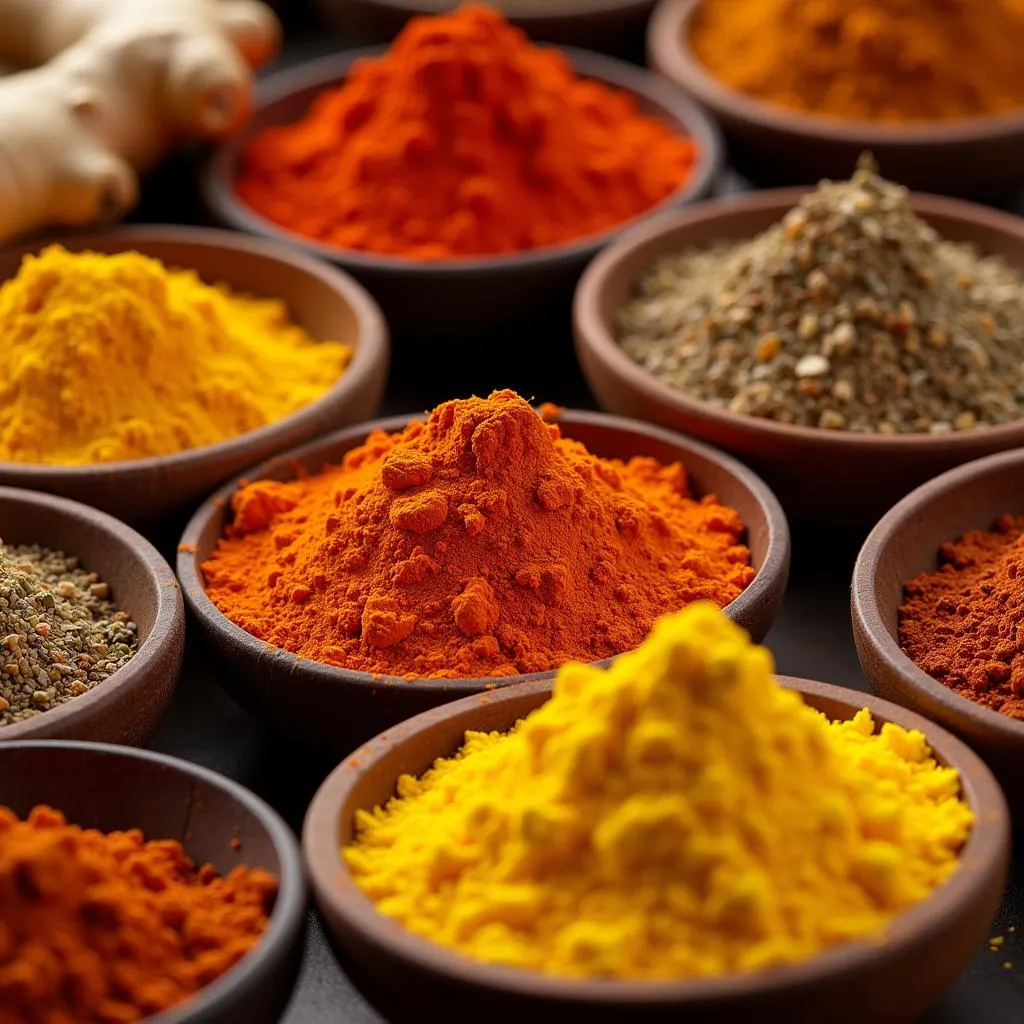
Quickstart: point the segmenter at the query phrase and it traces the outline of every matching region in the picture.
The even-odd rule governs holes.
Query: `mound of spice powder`
[[[117,608],[109,599],[109,586],[80,565],[77,558],[34,545],[5,545],[0,542],[0,727],[33,717],[89,691],[127,663],[138,649],[137,626],[128,613]]]
[[[725,242],[660,258],[639,283],[639,294],[620,311],[616,325],[618,342],[632,359],[673,389],[733,412],[790,424],[867,433],[941,433],[1003,423],[1024,417],[1024,275],[1000,257],[983,257],[971,246],[946,241],[912,210],[908,190],[880,178],[873,160],[865,155],[851,181],[821,183],[778,223],[752,240]]]
[[[599,458],[540,418],[526,400],[507,390],[488,397],[448,402],[398,434],[374,433],[338,466],[292,482],[257,481],[239,490],[233,498],[234,523],[203,567],[208,595],[224,614],[258,638],[312,660],[388,676],[478,678],[549,670],[569,660],[598,661],[638,646],[658,616],[704,597],[723,607],[737,597],[754,576],[740,515],[711,496],[691,498],[684,466],[638,457],[625,462]]]
[[[1009,717],[1024,720],[1024,516],[1016,517],[1008,514],[1001,517],[992,531],[973,531],[939,548],[939,571],[920,575],[904,585],[905,602],[899,611],[899,639],[902,649],[921,669],[956,692]]]
[[[470,3],[452,14],[412,18],[384,57],[358,61],[341,87],[324,92],[296,124],[263,129],[245,151],[236,193],[254,210],[290,231],[341,247],[422,260],[516,252],[567,242],[607,230],[640,214],[664,200],[690,177],[695,159],[694,143],[640,112],[632,95],[577,76],[564,53],[534,46],[493,8]]]
[[[223,878],[209,865],[197,870],[177,841],[146,841],[139,830],[105,833],[69,825],[61,813],[40,805],[22,822],[10,809],[0,806],[0,1024],[131,1024],[177,1006],[220,977],[256,946],[267,926],[277,880],[266,871],[238,866]]]
[[[933,892],[955,872],[972,824],[972,811],[960,798],[957,772],[935,763],[924,736],[887,723],[878,731],[867,709],[845,722],[831,722],[773,679],[771,655],[707,602],[661,620],[643,646],[604,669],[576,664],[560,669],[551,699],[507,734],[470,732],[456,756],[438,761],[422,778],[400,777],[396,796],[383,809],[356,812],[356,841],[342,852],[356,882],[384,913],[417,934],[477,960],[567,976],[660,980],[718,976],[801,961],[846,941],[879,936],[896,916]]]

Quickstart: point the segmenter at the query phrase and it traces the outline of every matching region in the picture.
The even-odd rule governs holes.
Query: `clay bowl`
[[[970,197],[1017,192],[1024,177],[1024,112],[951,121],[886,125],[869,121],[846,120],[791,110],[750,97],[721,83],[697,61],[688,43],[698,14],[701,0],[662,0],[650,19],[647,38],[648,64],[708,109],[720,123],[730,142],[730,158],[762,184],[809,184],[823,178],[848,178],[861,152],[872,151],[886,176],[918,190]]]
[[[399,774],[422,774],[437,757],[449,756],[459,748],[466,730],[504,731],[550,697],[550,680],[512,687],[438,708],[399,725],[356,751],[334,771],[314,798],[304,825],[303,850],[318,905],[342,960],[357,984],[394,1024],[420,1019],[423,1008],[444,1007],[444,1019],[454,1022],[529,1020],[545,1024],[580,1018],[614,1022],[686,1020],[689,1024],[738,1024],[756,1019],[794,1024],[861,1024],[911,1024],[967,966],[998,908],[1006,878],[1010,837],[1009,818],[1001,790],[983,763],[960,741],[918,716],[886,702],[827,684],[798,679],[780,680],[803,694],[808,703],[834,719],[848,719],[866,705],[878,720],[924,731],[939,761],[957,768],[977,823],[962,855],[963,866],[940,891],[896,920],[883,942],[854,942],[800,965],[718,980],[646,984],[556,979],[507,968],[481,965],[414,936],[379,913],[354,882],[338,851],[352,839],[354,812],[371,809],[393,797]]]
[[[546,9],[543,0],[538,0],[531,11],[506,11],[507,20],[523,28],[531,39],[615,54],[627,54],[632,43],[641,44],[648,18],[655,5],[655,0],[592,0],[588,3],[574,3],[555,10]],[[347,32],[356,32],[360,37],[382,41],[392,40],[411,16],[440,13],[441,5],[420,0],[319,0],[318,6],[330,20]],[[449,9],[456,7],[458,3],[451,3]]]
[[[8,806],[22,817],[40,803],[60,809],[71,823],[108,832],[139,827],[147,839],[178,840],[197,864],[211,863],[223,875],[239,864],[266,869],[279,878],[279,890],[267,930],[258,946],[228,972],[177,1009],[145,1019],[150,1024],[276,1024],[292,992],[299,967],[306,916],[306,883],[297,845],[288,827],[267,804],[233,781],[199,766],[160,754],[98,744],[22,742],[0,746],[0,806]]]
[[[113,603],[131,614],[138,627],[140,643],[137,652],[126,664],[89,692],[23,722],[0,726],[0,747],[12,741],[44,739],[88,740],[141,746],[150,738],[169,705],[178,680],[183,655],[185,619],[180,588],[169,565],[145,538],[113,517],[76,502],[44,494],[0,486],[0,537],[9,544],[38,544],[79,557],[83,566],[109,584]]]
[[[636,282],[659,257],[723,239],[750,239],[779,221],[805,195],[806,189],[788,189],[705,203],[637,229],[601,254],[587,269],[577,289],[574,307],[576,351],[589,385],[603,406],[614,413],[650,420],[701,438],[736,454],[765,478],[779,497],[792,521],[858,527],[872,522],[913,487],[951,467],[994,452],[1024,445],[1024,421],[944,435],[867,435],[782,424],[770,420],[736,414],[684,395],[657,380],[625,354],[614,339],[614,320],[618,310],[633,296]],[[974,244],[986,253],[999,254],[1024,267],[1024,220],[971,204],[933,196],[913,195],[912,207],[948,240]]]
[[[898,639],[898,610],[903,602],[903,585],[920,573],[938,569],[938,548],[945,542],[955,540],[971,529],[992,529],[999,515],[1024,513],[1024,448],[974,461],[937,477],[909,494],[884,516],[866,540],[855,565],[852,587],[852,608],[854,635],[861,664],[873,692],[930,718],[965,740],[983,757],[1001,781],[1016,815],[1024,812],[1024,722],[1012,719],[959,695],[923,671],[901,649]]]
[[[238,702],[287,736],[306,745],[339,756],[380,731],[425,710],[459,698],[518,681],[551,677],[552,672],[505,678],[408,680],[375,676],[306,660],[258,640],[225,617],[206,595],[200,567],[214,548],[229,519],[230,498],[239,485],[238,479],[226,485],[197,511],[185,530],[178,552],[178,574],[192,615],[229,670],[222,682]],[[590,451],[605,457],[653,456],[664,462],[683,461],[697,494],[712,492],[743,515],[757,577],[727,609],[727,613],[757,639],[763,639],[775,618],[785,589],[789,564],[789,533],[782,511],[768,488],[747,468],[708,447],[654,427],[599,414],[568,411],[558,421],[565,435],[583,442]],[[405,416],[347,429],[246,472],[245,479],[293,479],[298,466],[313,472],[340,461],[347,451],[363,442],[373,427],[396,432],[410,422]]]
[[[293,319],[318,339],[343,341],[354,347],[353,357],[344,375],[323,397],[283,420],[229,440],[172,455],[85,467],[68,467],[0,462],[0,484],[43,490],[86,502],[132,523],[153,521],[190,505],[244,467],[335,428],[373,416],[382,396],[388,368],[388,330],[379,309],[366,292],[347,275],[284,247],[218,230],[172,226],[132,226],[97,235],[77,235],[56,239],[68,249],[116,253],[131,249],[158,259],[170,266],[195,270],[206,283],[224,282],[239,292],[283,299]],[[37,244],[0,251],[0,283],[16,275],[23,256],[38,251]]]
[[[708,195],[721,163],[722,148],[717,130],[709,118],[677,90],[650,73],[610,58],[574,49],[567,51],[577,72],[636,95],[641,110],[696,140],[700,153],[691,178],[680,189],[650,211],[615,229],[578,241],[521,254],[427,262],[360,252],[314,241],[280,227],[251,209],[237,197],[233,186],[246,144],[264,127],[296,122],[320,93],[341,83],[356,60],[382,54],[385,48],[370,48],[329,56],[271,76],[261,85],[256,112],[246,132],[218,148],[205,170],[202,183],[205,200],[216,218],[234,229],[284,242],[338,265],[360,280],[382,305],[395,336],[408,344],[479,342],[483,333],[527,321],[529,316],[567,298],[586,262],[628,225]]]

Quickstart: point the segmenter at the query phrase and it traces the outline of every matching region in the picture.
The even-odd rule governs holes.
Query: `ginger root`
[[[216,139],[239,129],[251,111],[254,70],[275,55],[281,33],[274,14],[258,0],[0,0],[0,61],[24,69],[0,79],[0,242],[49,225],[79,226],[118,219],[134,205],[138,196],[137,172],[151,167],[177,142],[189,139]]]

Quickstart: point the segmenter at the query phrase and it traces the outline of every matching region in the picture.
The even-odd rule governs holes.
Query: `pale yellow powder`
[[[700,604],[659,622],[647,643],[606,670],[573,664],[559,671],[553,698],[507,735],[470,733],[460,754],[439,762],[420,780],[405,775],[387,809],[357,815],[357,841],[343,853],[358,883],[385,914],[422,936],[484,961],[564,975],[654,979],[719,976],[808,958],[840,942],[881,934],[894,916],[927,896],[953,873],[973,820],[954,770],[937,766],[922,735],[887,724],[877,733],[866,709],[849,722],[832,724],[772,678],[772,658],[712,605]]]
[[[134,252],[111,255],[69,252],[56,245],[25,259],[17,276],[0,287],[0,460],[65,465],[112,462],[173,453],[222,441],[281,419],[322,396],[343,374],[352,353],[347,345],[328,341],[317,343],[291,321],[279,301],[244,297],[204,283],[191,271],[166,270],[161,263]]]

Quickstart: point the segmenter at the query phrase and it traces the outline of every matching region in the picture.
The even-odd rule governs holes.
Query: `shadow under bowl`
[[[523,29],[532,40],[626,56],[635,48],[642,53],[643,32],[657,0],[594,0],[561,4],[546,4],[544,0],[538,0],[533,6],[520,8],[516,3],[504,11],[507,20]],[[441,13],[444,6],[429,0],[318,0],[317,5],[331,21],[348,33],[356,33],[361,38],[383,42],[393,40],[411,17]],[[457,7],[453,2],[448,9]]]
[[[574,307],[575,348],[587,382],[603,407],[622,415],[653,421],[710,442],[742,458],[772,486],[792,521],[842,527],[860,526],[876,521],[894,502],[922,482],[954,466],[996,452],[1024,445],[1024,418],[1004,425],[933,435],[916,434],[880,435],[788,425],[769,419],[738,414],[691,397],[663,383],[627,355],[616,341],[615,319],[619,311],[636,293],[637,283],[659,258],[726,240],[749,240],[780,221],[808,190],[788,189],[705,203],[635,230],[600,255],[587,269],[578,286]],[[949,241],[972,244],[986,254],[996,254],[1024,270],[1024,220],[974,204],[916,193],[911,198],[912,209]]]
[[[689,43],[702,0],[661,0],[650,19],[647,38],[648,64],[708,110],[721,125],[729,141],[731,161],[760,184],[811,184],[823,178],[849,178],[861,153],[872,152],[887,177],[912,189],[976,198],[1016,193],[1024,179],[1024,111],[969,119],[892,123],[834,118],[788,108],[758,99],[723,84],[697,60]]]
[[[934,894],[893,921],[881,942],[863,941],[840,946],[805,963],[720,979],[648,983],[564,979],[476,962],[410,934],[400,924],[381,915],[358,886],[340,856],[340,848],[352,841],[354,813],[381,805],[395,794],[397,779],[404,774],[421,775],[439,757],[451,756],[462,744],[465,730],[504,731],[550,698],[550,681],[521,685],[441,707],[402,724],[357,750],[330,775],[312,802],[303,830],[303,851],[317,903],[338,954],[355,982],[393,1024],[422,1020],[423,1011],[444,1008],[444,1018],[455,1024],[473,1024],[482,1019],[509,1024],[526,1019],[545,1024],[580,1018],[627,1024],[637,1020],[694,1024],[747,1024],[750,1020],[785,1021],[789,1024],[912,1024],[967,966],[997,912],[1007,874],[1010,840],[1009,818],[1000,789],[985,765],[963,743],[915,714],[872,697],[818,682],[782,678],[782,682],[831,719],[846,720],[866,706],[878,721],[924,731],[938,761],[957,769],[977,823],[962,853],[961,868]]]
[[[234,967],[187,1002],[146,1020],[151,1024],[277,1024],[294,987],[299,967],[306,917],[306,883],[297,844],[288,827],[268,805],[235,782],[206,769],[166,755],[92,743],[21,742],[0,746],[0,805],[9,807],[22,818],[36,805],[45,804],[62,811],[70,823],[107,832],[140,828],[147,840],[178,840],[197,865],[212,864],[223,876],[239,865],[265,869],[279,878],[279,889],[269,923],[261,942]]]
[[[614,59],[582,51],[566,51],[577,73],[633,94],[640,110],[695,141],[699,153],[689,180],[657,206],[611,230],[573,242],[517,254],[429,261],[409,259],[341,248],[287,230],[256,212],[237,195],[234,187],[248,143],[265,128],[297,122],[321,93],[342,84],[356,61],[386,52],[378,47],[329,56],[270,76],[261,84],[256,112],[246,132],[218,147],[203,172],[202,187],[207,205],[219,221],[237,230],[283,242],[342,267],[365,285],[383,307],[395,338],[402,344],[482,342],[486,335],[500,329],[502,334],[563,302],[568,309],[572,288],[589,259],[627,227],[657,214],[708,195],[721,165],[722,147],[717,128],[704,113],[677,90],[650,73]],[[529,345],[530,333],[518,342]]]
[[[856,562],[852,584],[852,609],[854,636],[860,661],[873,693],[925,715],[965,740],[987,763],[1000,780],[1015,815],[1024,814],[1024,723],[963,697],[923,671],[903,651],[899,642],[898,612],[903,602],[903,585],[921,573],[939,569],[938,550],[943,543],[954,541],[970,530],[992,530],[1002,514],[1024,515],[1024,448],[974,461],[944,474],[914,490],[886,514],[869,535]]]
[[[221,681],[238,703],[285,735],[305,745],[340,756],[378,732],[423,711],[452,700],[525,680],[551,677],[555,672],[474,679],[406,679],[379,677],[307,660],[257,639],[226,617],[206,595],[201,569],[230,521],[230,501],[241,480],[230,482],[198,510],[186,528],[179,547],[177,569],[188,606],[197,623],[229,669]],[[564,435],[583,443],[591,453],[607,458],[653,457],[664,463],[683,462],[695,495],[713,494],[740,513],[747,527],[745,538],[757,576],[724,611],[758,641],[766,635],[776,617],[788,580],[790,549],[788,526],[777,500],[758,477],[736,461],[704,445],[651,426],[595,413],[565,411],[556,420]],[[374,428],[394,432],[406,427],[410,417],[398,417],[345,430],[269,462],[243,475],[244,479],[292,480],[300,468],[312,473],[341,461],[346,452],[362,443]]]
[[[169,565],[144,537],[109,515],[75,502],[46,494],[0,486],[0,537],[7,544],[37,544],[78,558],[85,570],[94,571],[110,586],[110,600],[138,624],[139,649],[127,663],[88,692],[21,722],[0,726],[0,745],[27,739],[64,739],[142,745],[151,737],[170,704],[180,674],[184,645],[185,616],[179,585]]]
[[[131,226],[96,235],[71,235],[53,240],[73,252],[89,250],[111,255],[133,249],[172,268],[191,269],[207,284],[223,282],[239,293],[283,300],[292,319],[315,339],[345,342],[354,352],[345,373],[321,398],[279,421],[219,443],[163,456],[87,466],[57,466],[0,461],[0,484],[45,491],[88,503],[132,523],[150,522],[187,507],[246,466],[338,427],[362,421],[376,412],[383,394],[388,368],[388,332],[379,308],[361,286],[341,272],[285,247],[216,229],[174,226]],[[0,283],[16,276],[23,257],[39,251],[39,243],[0,251]]]

